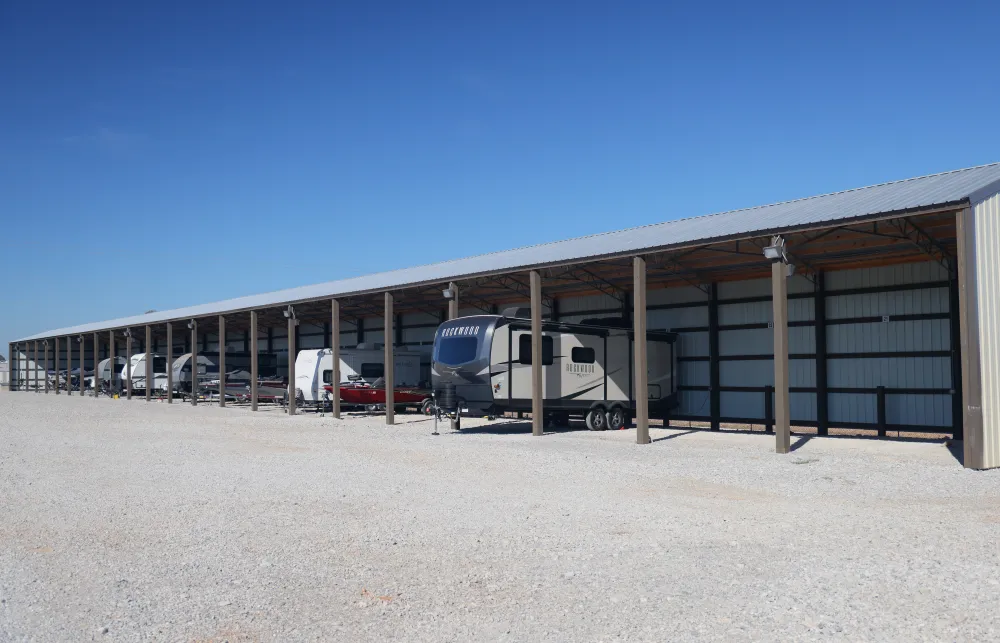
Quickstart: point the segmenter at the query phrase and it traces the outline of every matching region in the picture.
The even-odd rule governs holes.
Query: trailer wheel
[[[422,401],[421,408],[421,413],[426,416],[434,415],[435,411],[434,403],[432,398],[428,398]]]
[[[603,431],[608,429],[608,415],[602,407],[593,407],[587,414],[585,420],[587,428],[592,431]]]
[[[620,406],[615,406],[607,413],[608,423],[608,429],[613,430],[623,430],[628,424],[630,419],[626,410]]]

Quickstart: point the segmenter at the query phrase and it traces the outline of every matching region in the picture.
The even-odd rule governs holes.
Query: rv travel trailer
[[[250,384],[251,357],[249,353],[227,352],[226,357],[227,379],[227,390],[236,382],[240,386]],[[219,379],[219,354],[215,352],[201,353],[197,354],[198,368],[198,379],[200,388],[217,384]],[[175,390],[184,392],[191,392],[191,353],[185,353],[175,359],[172,366]],[[277,376],[277,356],[263,353],[258,355],[258,378],[273,378]]]
[[[146,390],[147,383],[145,352],[131,356],[131,369],[132,389],[137,390]],[[163,392],[167,391],[167,371],[166,356],[158,354],[152,354],[153,367],[152,390]],[[120,375],[123,382],[127,380],[128,374],[128,367],[121,367]]]
[[[297,397],[298,403],[315,404],[324,400],[324,385],[332,385],[333,362],[331,349],[299,350],[295,363]],[[340,349],[340,384],[361,381],[371,384],[384,377],[385,364],[384,349]],[[414,387],[420,384],[422,353],[411,351],[394,351],[394,387]]]
[[[432,379],[437,407],[458,421],[462,412],[478,415],[498,415],[510,411],[530,411],[532,407],[531,323],[526,309],[509,309],[501,315],[477,315],[450,320],[440,326],[435,336],[432,360]],[[588,320],[583,324],[542,321],[543,398],[547,424],[566,424],[570,416],[582,416],[591,430],[618,429],[628,426],[635,409],[635,392],[633,388],[633,330],[622,327],[621,320]],[[648,390],[641,393],[648,396],[650,414],[663,416],[678,405],[676,376],[676,333],[650,330],[647,335]]]
[[[97,373],[101,386],[110,386],[113,375],[116,381],[119,379],[119,375],[126,362],[124,356],[116,356],[115,360],[116,368],[111,368],[111,358],[105,358],[98,363]],[[86,380],[88,386],[93,388],[93,375]]]

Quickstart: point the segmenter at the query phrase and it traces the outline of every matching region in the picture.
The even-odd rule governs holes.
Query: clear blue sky
[[[0,353],[17,337],[67,325],[192,304],[620,228],[781,200],[1000,160],[999,3],[832,3],[472,2],[99,2],[6,0],[0,7],[0,211],[4,276],[0,283]]]

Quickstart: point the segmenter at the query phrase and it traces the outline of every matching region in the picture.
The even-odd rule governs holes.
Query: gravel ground
[[[434,437],[426,419],[403,415],[404,424],[385,428],[380,418],[287,417],[275,410],[254,415],[245,409],[14,393],[0,395],[0,640],[166,640],[189,641],[318,640],[534,641],[741,640],[983,640],[996,638],[1000,624],[1000,472],[964,471],[943,445],[813,437],[788,456],[774,455],[772,436],[652,429],[653,446],[636,447],[633,432],[561,431],[537,439],[524,424],[497,424]]]

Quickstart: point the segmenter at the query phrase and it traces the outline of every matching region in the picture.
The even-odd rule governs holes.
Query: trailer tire
[[[422,401],[421,408],[421,413],[426,416],[430,416],[434,415],[435,411],[434,403],[432,398],[428,398]]]
[[[595,407],[589,410],[585,419],[587,428],[592,431],[603,431],[608,429],[608,415],[602,407]]]
[[[608,425],[608,430],[622,430],[629,424],[630,420],[628,411],[623,406],[615,406],[607,413]]]

